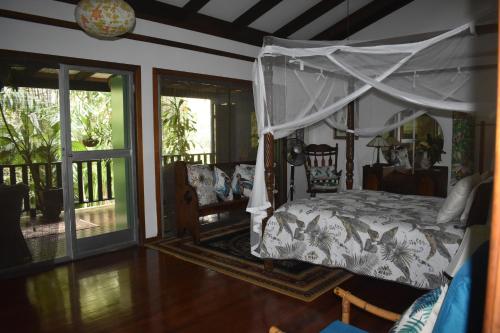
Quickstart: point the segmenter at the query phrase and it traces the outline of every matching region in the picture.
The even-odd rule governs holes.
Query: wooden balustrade
[[[113,183],[112,160],[87,160],[73,162],[74,182],[75,198],[74,202],[77,206],[90,203],[106,201],[114,199],[113,192]],[[30,189],[29,193],[25,197],[23,203],[23,210],[28,211],[33,208],[33,203],[36,202],[32,172],[38,173],[45,184],[51,184],[52,187],[62,187],[62,171],[61,162],[55,162],[50,165],[46,163],[35,163],[31,165],[24,164],[0,165],[0,184],[15,184],[21,182],[29,185]]]
[[[197,154],[187,154],[183,155],[179,154],[171,155],[163,155],[163,165],[167,165],[177,161],[183,161],[192,163],[203,164],[211,164],[216,162],[215,159],[215,153],[201,153]]]

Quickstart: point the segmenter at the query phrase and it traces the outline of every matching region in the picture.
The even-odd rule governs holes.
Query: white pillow
[[[469,195],[473,187],[476,185],[480,178],[479,174],[474,174],[474,175],[466,177],[458,181],[454,187],[453,187],[439,211],[437,218],[437,223],[446,223],[460,216],[464,209]]]
[[[470,211],[472,204],[473,204],[476,193],[480,185],[486,183],[490,182],[494,179],[490,176],[490,177],[482,181],[475,185],[468,197],[466,203],[464,210],[461,215],[460,220],[461,224],[465,224],[467,221]],[[482,173],[481,178],[482,179],[483,178],[483,174]]]

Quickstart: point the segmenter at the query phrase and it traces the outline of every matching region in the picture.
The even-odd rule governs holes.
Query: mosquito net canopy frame
[[[483,71],[491,71],[496,65],[497,34],[476,34],[474,23],[469,23],[427,39],[409,43],[378,45],[371,43],[293,41],[275,38],[267,38],[253,66],[254,97],[259,139],[253,190],[247,209],[252,215],[251,247],[253,255],[260,256],[260,241],[262,237],[262,222],[272,210],[270,187],[266,188],[265,155],[272,156],[270,152],[265,151],[265,136],[268,140],[284,138],[296,130],[324,122],[330,127],[363,137],[370,137],[395,128],[428,112],[449,114],[453,111],[470,113],[491,108],[495,101],[495,96],[485,96],[477,90]],[[338,112],[345,112],[346,105],[374,90],[411,106],[415,112],[388,125],[348,129],[345,122],[339,121]],[[274,183],[268,169],[268,183]],[[359,118],[364,117],[363,110],[359,110]]]

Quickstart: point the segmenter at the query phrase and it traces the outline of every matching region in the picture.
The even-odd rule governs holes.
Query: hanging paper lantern
[[[108,39],[122,35],[128,32],[134,27],[135,21],[135,13],[131,6],[123,0],[81,0],[78,4],[75,10],[75,17],[76,21],[81,28],[90,35],[97,38]]]

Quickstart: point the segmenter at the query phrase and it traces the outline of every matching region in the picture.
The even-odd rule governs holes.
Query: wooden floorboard
[[[143,248],[132,248],[59,266],[51,270],[33,275],[0,281],[0,320],[3,332],[259,332],[266,332],[272,323],[289,332],[317,332],[330,322],[340,317],[340,300],[330,292],[309,303],[288,297],[177,259],[157,251]],[[401,313],[422,291],[392,283],[357,276],[344,283],[343,287],[372,302]],[[386,332],[392,324],[357,311],[352,312],[352,323],[371,332]]]

